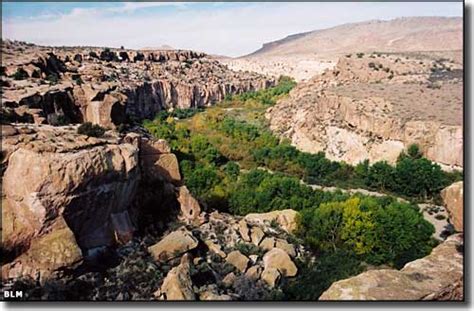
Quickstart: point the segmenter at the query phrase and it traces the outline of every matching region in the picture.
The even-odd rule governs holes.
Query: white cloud
[[[191,49],[212,53],[235,56],[249,53],[257,49],[265,42],[279,39],[290,34],[335,26],[339,24],[374,19],[387,19],[403,16],[430,15],[460,16],[462,12],[462,3],[382,3],[363,3],[359,2],[347,3],[248,3],[244,5],[211,5],[207,9],[189,4],[173,2],[169,3],[136,2],[100,10],[99,8],[77,8],[66,14],[58,15],[54,18],[12,19],[2,19],[2,38],[10,38],[48,45],[65,45],[124,46],[130,48],[152,47],[167,44],[176,48]],[[171,6],[176,9],[163,11],[158,7]]]
[[[189,4],[192,4],[189,2],[125,2],[122,6],[114,8],[109,8],[108,11],[113,12],[123,13],[124,12],[133,12],[139,9],[150,8],[168,6],[174,6],[183,8],[184,7]]]

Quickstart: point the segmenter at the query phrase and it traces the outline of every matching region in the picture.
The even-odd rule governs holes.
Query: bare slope
[[[319,30],[301,34],[292,35],[280,40],[264,44],[262,48],[247,56],[249,57],[272,56],[281,56],[297,54],[320,53],[332,53],[367,52],[378,51],[391,52],[412,51],[446,51],[462,49],[462,17],[411,17],[384,21],[377,20],[357,23],[346,24],[327,29]]]
[[[342,25],[331,28],[292,35],[280,40],[264,44],[262,48],[251,54],[239,58],[220,60],[231,68],[237,70],[247,70],[274,76],[285,75],[293,77],[298,81],[306,80],[334,66],[337,62],[338,58],[350,53],[373,52],[395,52],[435,54],[439,57],[455,59],[458,63],[462,63],[462,18],[434,17],[411,17],[384,21],[369,21]]]

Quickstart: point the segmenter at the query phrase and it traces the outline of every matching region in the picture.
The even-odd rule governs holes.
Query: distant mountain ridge
[[[461,50],[463,46],[463,21],[461,17],[405,17],[389,20],[375,20],[345,24],[325,29],[290,35],[282,39],[266,43],[258,50],[241,58],[267,56],[284,56],[292,54],[312,54],[366,52],[381,51],[385,52],[420,51],[442,51]]]

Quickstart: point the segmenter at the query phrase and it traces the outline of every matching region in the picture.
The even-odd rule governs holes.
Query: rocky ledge
[[[225,66],[201,53],[178,50],[138,51],[122,49],[94,48],[62,48],[43,47],[15,41],[2,41],[2,66],[0,71],[2,87],[2,119],[12,122],[27,122],[58,125],[72,123],[92,122],[111,128],[130,121],[151,118],[160,110],[172,108],[188,108],[208,106],[223,99],[229,95],[266,88],[274,84],[274,80],[256,74],[231,71]]]

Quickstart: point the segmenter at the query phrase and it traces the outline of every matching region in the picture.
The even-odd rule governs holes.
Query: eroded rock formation
[[[372,162],[383,160],[393,163],[401,152],[411,144],[418,144],[426,157],[442,165],[445,169],[462,168],[463,164],[462,115],[462,65],[456,62],[424,55],[412,54],[393,55],[376,53],[368,55],[361,53],[341,57],[334,69],[329,70],[307,82],[299,84],[290,94],[290,96],[268,110],[266,115],[270,122],[271,129],[283,137],[289,138],[293,145],[304,151],[315,152],[324,151],[329,159],[355,164],[367,159]]]
[[[146,118],[153,118],[158,111],[170,108],[187,108],[208,106],[223,99],[228,95],[265,88],[273,85],[274,81],[257,74],[247,74],[231,71],[217,61],[209,58],[204,54],[191,51],[174,50],[156,51],[141,51],[91,48],[54,48],[37,46],[20,42],[2,41],[2,63],[1,74],[3,91],[2,96],[2,114],[3,120],[53,124],[78,123],[87,121],[111,128],[131,120],[140,120]]]
[[[463,182],[461,181],[453,184],[442,190],[441,193],[442,198],[450,216],[450,219],[455,229],[459,232],[463,232],[463,213],[464,207]]]
[[[136,199],[143,197],[140,185],[145,178],[149,182],[157,181],[155,192],[160,192],[176,202],[179,196],[179,185],[181,181],[177,161],[165,141],[152,139],[133,132],[122,136],[110,130],[102,139],[77,134],[77,126],[58,127],[47,125],[18,124],[2,126],[2,247],[11,262],[2,268],[3,277],[17,277],[21,275],[47,276],[55,270],[79,261],[83,256],[87,257],[99,249],[129,242],[137,228],[137,216],[142,210],[134,208]],[[173,157],[174,161],[167,162],[159,161],[164,157]]]

